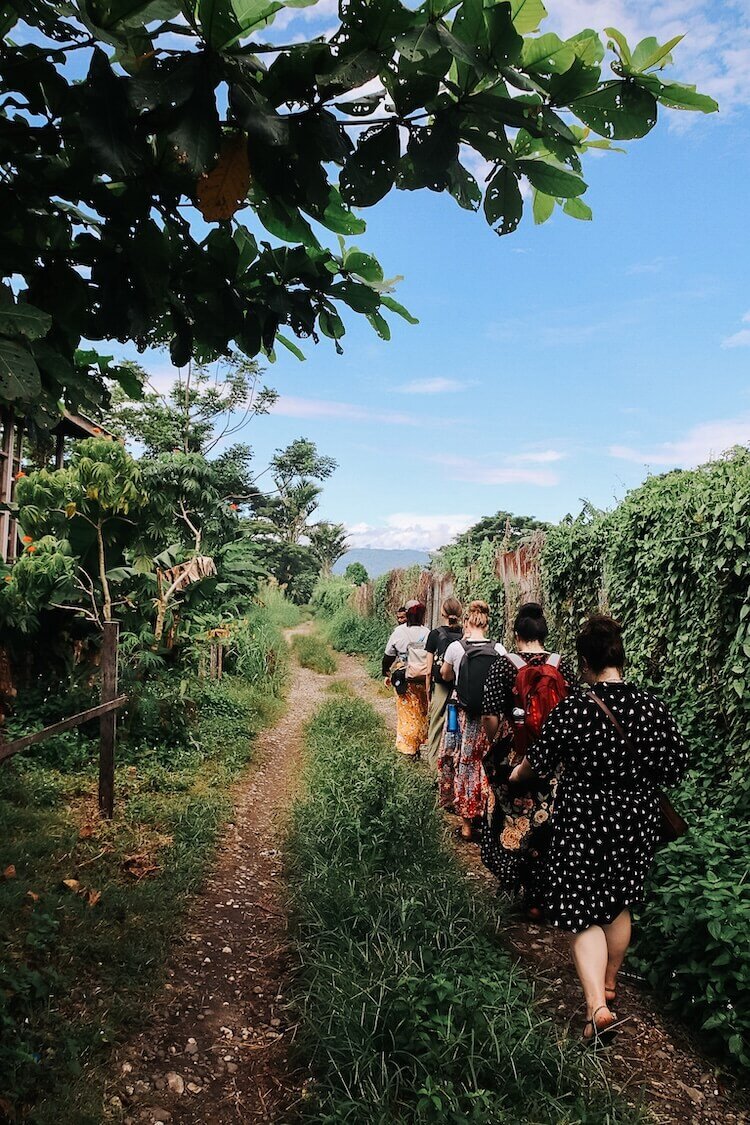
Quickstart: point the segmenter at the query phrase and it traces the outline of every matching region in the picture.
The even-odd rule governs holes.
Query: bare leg
[[[607,965],[605,977],[605,987],[607,992],[612,995],[616,992],[617,975],[627,952],[631,936],[631,920],[630,911],[626,908],[609,924],[602,927],[605,935],[608,953]]]
[[[461,835],[463,838],[468,840],[472,838],[473,834],[473,822],[471,818],[462,817]]]
[[[594,925],[571,937],[571,951],[575,967],[584,992],[587,1012],[587,1020],[591,1020],[598,1009],[606,1008],[605,985],[605,975],[608,963],[608,948],[604,930],[599,925]],[[597,1017],[597,1025],[602,1028],[611,1020],[601,1011]]]

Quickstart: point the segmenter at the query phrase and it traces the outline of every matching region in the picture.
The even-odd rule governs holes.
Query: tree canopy
[[[344,240],[366,230],[356,210],[376,205],[391,189],[449,192],[464,209],[481,210],[498,235],[513,232],[524,213],[523,183],[530,184],[534,217],[543,221],[558,203],[573,218],[590,218],[581,159],[588,149],[647,134],[656,124],[658,105],[709,112],[717,105],[690,86],[667,82],[661,74],[676,43],[647,38],[632,49],[617,29],[607,29],[606,44],[589,28],[563,41],[553,33],[537,33],[546,13],[541,0],[428,0],[412,10],[396,0],[340,0],[340,24],[332,34],[289,44],[267,43],[263,32],[278,11],[305,5],[303,0],[73,0],[3,0],[0,4],[0,164],[0,269],[0,401],[18,404],[38,425],[48,424],[62,399],[72,408],[93,410],[106,397],[105,374],[115,375],[135,395],[138,380],[85,343],[104,341],[168,344],[175,365],[212,360],[236,348],[250,358],[284,345],[301,356],[295,340],[328,337],[340,350],[346,311],[366,316],[380,337],[389,338],[388,312],[414,319],[396,300],[376,258]],[[468,168],[471,161],[487,168],[481,185]]]

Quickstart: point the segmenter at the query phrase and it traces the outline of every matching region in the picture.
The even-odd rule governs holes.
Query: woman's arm
[[[443,661],[441,665],[440,673],[443,680],[447,682],[452,682],[454,679],[454,673],[453,664]]]
[[[434,662],[434,654],[428,650],[427,655],[427,668],[425,676],[425,685],[428,699],[431,693],[432,681],[432,673]]]
[[[511,772],[508,779],[509,784],[523,784],[531,782],[538,776],[536,772],[532,767],[527,756]]]

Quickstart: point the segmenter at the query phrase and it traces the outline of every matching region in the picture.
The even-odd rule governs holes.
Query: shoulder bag
[[[655,785],[660,811],[659,837],[662,844],[670,843],[684,836],[688,830],[688,824],[672,804],[668,797],[658,785],[648,769],[638,757],[633,745],[621,724],[607,705],[593,690],[588,690],[587,695],[600,709],[605,715],[619,735],[628,754],[636,768],[645,773],[647,778]]]

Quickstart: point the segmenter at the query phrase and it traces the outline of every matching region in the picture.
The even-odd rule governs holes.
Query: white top
[[[489,638],[475,639],[468,639],[464,638],[463,641],[457,640],[452,642],[447,648],[442,661],[451,665],[454,673],[454,682],[458,682],[458,677],[460,666],[464,658],[465,654],[464,644],[473,645],[480,645],[493,644]],[[507,655],[507,651],[503,645],[498,642],[494,647],[499,656]]]
[[[402,660],[406,659],[409,644],[424,644],[429,633],[429,629],[423,625],[410,625],[403,624],[396,627],[389,638],[385,651],[385,655],[398,657]]]

